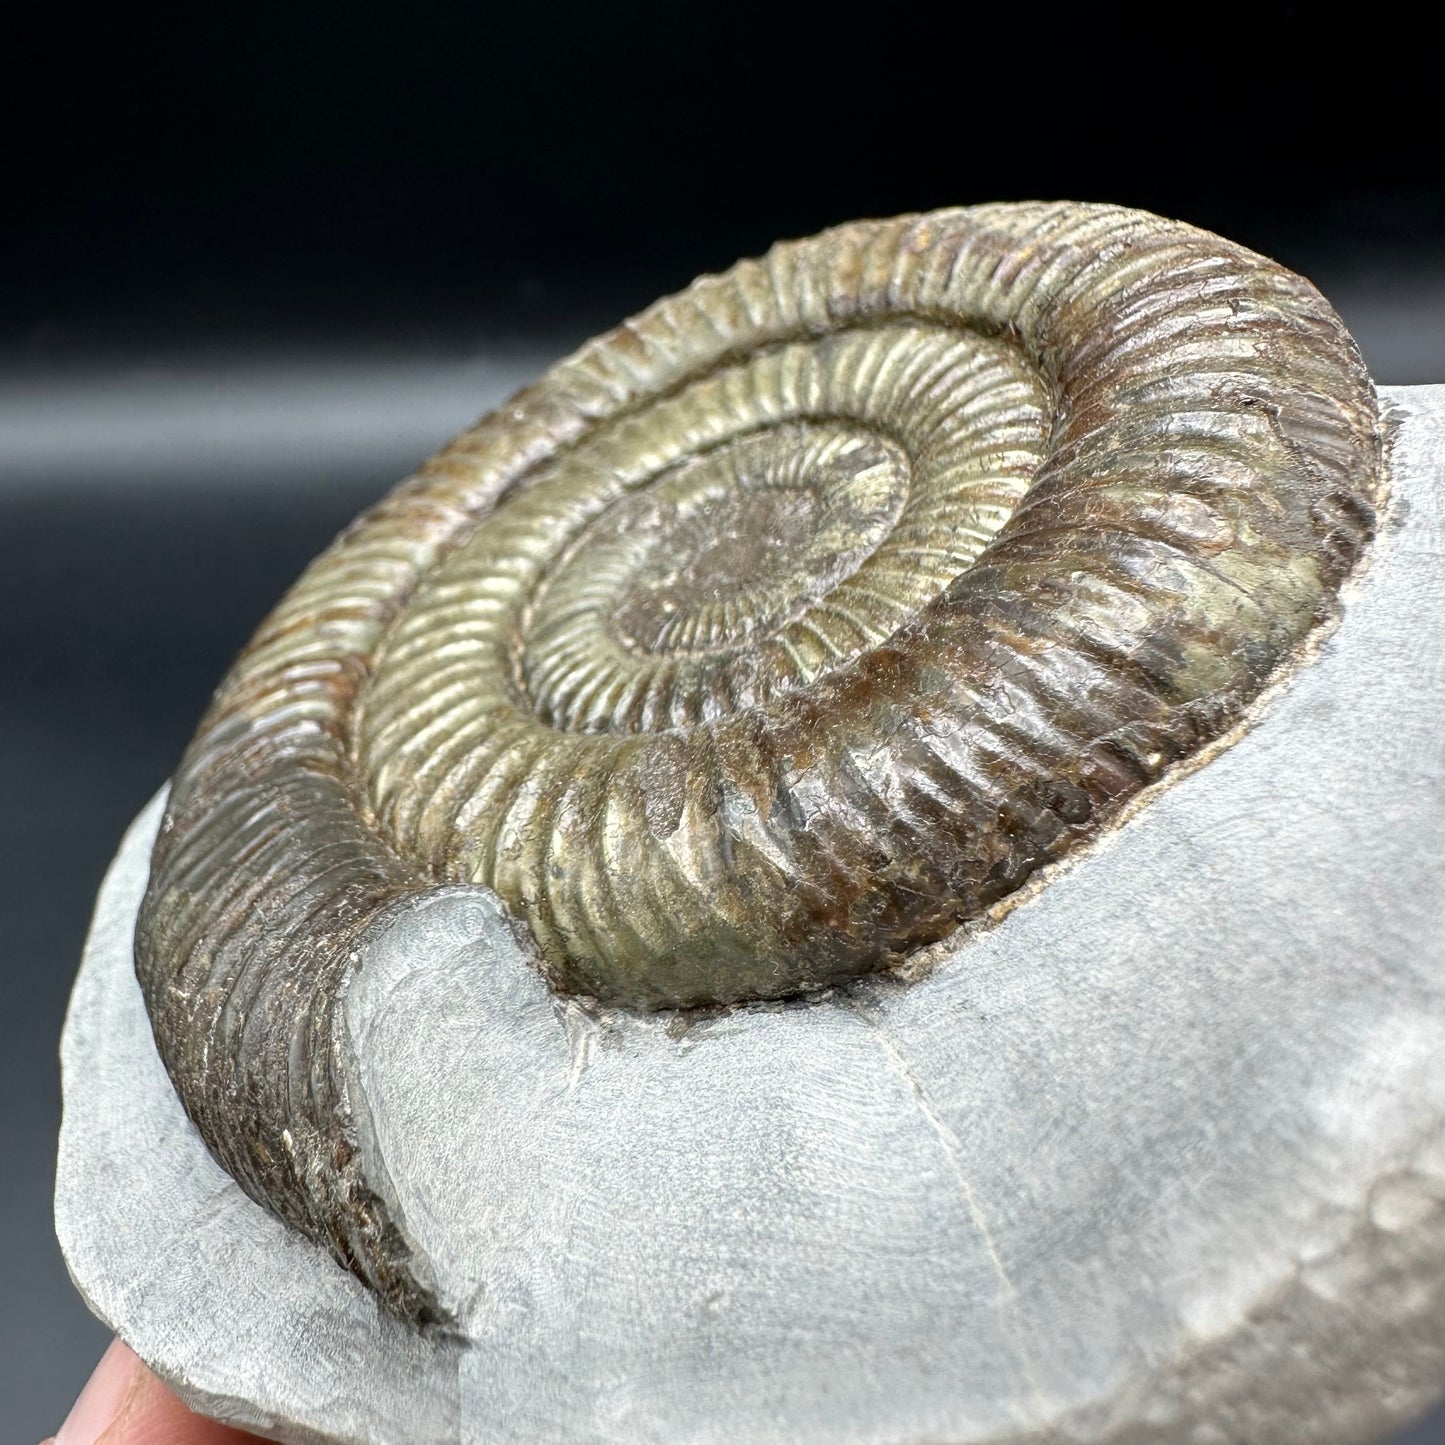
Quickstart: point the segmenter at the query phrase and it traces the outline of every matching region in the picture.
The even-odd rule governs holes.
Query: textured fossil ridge
[[[1100,827],[1165,770],[1223,733],[1321,620],[1370,537],[1382,478],[1379,412],[1356,349],[1325,300],[1304,280],[1238,246],[1185,226],[1113,207],[1040,204],[988,206],[844,226],[705,279],[590,344],[456,441],[338,539],[267,619],[222,685],[176,776],[137,930],[136,962],[163,1060],[211,1151],[249,1192],[328,1247],[401,1314],[425,1324],[440,1314],[355,1147],[335,1013],[361,938],[408,901],[444,885],[487,884],[525,924],[556,987],[643,1009],[778,997],[886,968],[980,913]]]

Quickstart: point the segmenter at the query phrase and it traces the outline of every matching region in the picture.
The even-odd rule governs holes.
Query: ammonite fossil
[[[1222,736],[1322,620],[1371,534],[1382,473],[1377,403],[1354,345],[1310,284],[1247,250],[1191,228],[1115,207],[1026,203],[848,224],[700,281],[590,344],[456,441],[338,539],[265,622],[221,687],[176,777],[137,934],[136,960],[160,1051],[186,1107],[217,1158],[250,1193],[328,1247],[402,1315],[425,1324],[440,1314],[353,1148],[344,1068],[335,1044],[335,1008],[364,933],[423,893],[458,883],[488,885],[524,924],[556,989],[638,1009],[733,1005],[820,989],[889,968],[988,909],[1105,824],[1169,768]]]

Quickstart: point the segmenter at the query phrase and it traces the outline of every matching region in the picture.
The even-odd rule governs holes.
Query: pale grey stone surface
[[[962,1445],[989,1441],[1337,1445],[1374,1438],[1445,1390],[1445,387],[1387,392],[1400,426],[1389,523],[1338,630],[1239,743],[1162,795],[995,927],[958,941],[929,975],[909,985],[873,982],[810,1004],[742,1011],[687,1027],[589,1011],[553,999],[484,889],[450,889],[416,906],[367,947],[345,1008],[369,1163],[462,1324],[463,1341],[423,1340],[381,1313],[357,1281],[246,1198],[210,1159],[168,1088],[130,967],[130,936],[159,805],[137,819],[105,884],[68,1022],[56,1224],[74,1277],[95,1310],[200,1408],[290,1441]]]

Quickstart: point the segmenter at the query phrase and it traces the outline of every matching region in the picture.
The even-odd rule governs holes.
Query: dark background
[[[303,563],[365,502],[553,356],[695,274],[843,219],[987,199],[1069,196],[1141,205],[1228,234],[1312,276],[1345,316],[1381,383],[1445,381],[1445,209],[1439,120],[1411,115],[1409,97],[1437,93],[1432,49],[1417,36],[1285,6],[1196,6],[1174,12],[1093,8],[1073,23],[1023,4],[1003,12],[899,4],[812,12],[740,5],[375,6],[358,3],[280,10],[199,6],[10,22],[0,304],[0,1005],[0,1442],[29,1443],[56,1427],[105,1340],[68,1283],[48,1223],[59,1104],[55,1046],[94,891],[124,825],[165,777],[230,656]],[[1445,1441],[1445,1416],[1409,1438]]]

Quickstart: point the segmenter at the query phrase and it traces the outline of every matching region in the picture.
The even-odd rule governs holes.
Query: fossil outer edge
[[[644,1009],[773,998],[885,969],[976,915],[1108,822],[1129,799],[1227,728],[1322,619],[1370,536],[1382,478],[1374,390],[1339,320],[1309,283],[1227,241],[1132,211],[1072,205],[987,206],[842,227],[704,280],[588,346],[462,437],[323,553],[260,630],[222,686],[177,774],[136,932],[136,963],[163,1061],[209,1148],[247,1191],[328,1247],[403,1317],[426,1324],[445,1316],[357,1148],[337,1012],[362,942],[420,895],[451,884],[486,883],[522,918],[556,987]]]

